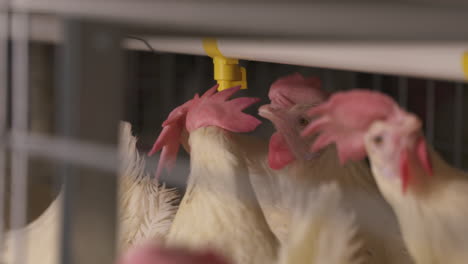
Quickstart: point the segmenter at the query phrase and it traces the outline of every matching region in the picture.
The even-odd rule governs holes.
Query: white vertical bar
[[[372,78],[372,89],[376,91],[382,91],[382,75],[374,74]]]
[[[403,77],[399,77],[398,80],[398,99],[399,103],[402,108],[407,109],[408,90],[407,89],[408,87],[407,82],[408,82],[407,78]]]
[[[7,70],[8,60],[7,56],[8,40],[8,15],[6,10],[3,10],[0,6],[0,248],[3,248],[3,242],[5,227],[5,200],[6,168],[5,143],[7,131],[7,119],[8,103],[7,98],[8,94],[7,89]]]
[[[434,116],[435,110],[435,82],[431,80],[427,82],[426,89],[426,135],[428,143],[433,144],[434,140],[434,122],[435,114]]]
[[[29,70],[28,56],[29,56],[28,42],[29,32],[29,19],[27,14],[13,14],[12,19],[13,51],[12,108],[12,133],[22,132],[26,134],[28,127],[28,100]],[[27,184],[28,162],[28,152],[15,149],[12,149],[12,157],[11,202],[11,225],[12,229],[19,229],[26,225],[27,217]],[[15,256],[15,263],[25,263],[26,259],[26,254],[24,254],[24,245],[27,233],[18,231],[14,238],[13,249]]]
[[[464,109],[463,104],[464,99],[463,88],[463,84],[459,83],[455,85],[455,92],[454,115],[454,141],[453,152],[454,164],[461,169],[463,157],[463,113]]]

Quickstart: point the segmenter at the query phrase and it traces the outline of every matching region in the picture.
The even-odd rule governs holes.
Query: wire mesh
[[[10,146],[13,150],[12,167],[12,191],[11,208],[14,209],[11,220],[13,227],[22,227],[26,223],[28,155],[36,155],[80,166],[98,168],[114,172],[118,161],[115,149],[93,143],[88,144],[81,141],[62,138],[52,138],[28,133],[28,47],[27,43],[28,31],[28,18],[24,16],[15,16],[13,30],[14,36],[13,71],[13,121]],[[148,60],[150,65],[137,65],[146,72],[146,76],[159,73],[158,78],[146,78],[158,84],[141,81],[140,86],[145,86],[146,91],[139,90],[141,97],[147,97],[136,101],[144,105],[136,105],[137,110],[131,112],[140,117],[132,118],[139,129],[137,136],[145,134],[140,145],[146,147],[152,143],[160,126],[161,121],[169,111],[186,97],[191,97],[195,92],[207,89],[212,81],[210,74],[210,61],[200,57],[190,57],[195,68],[180,64],[176,55],[166,54],[155,59]],[[378,74],[368,75],[366,81],[371,84],[362,86],[359,80],[359,73],[348,73],[349,86],[340,86],[334,70],[320,70],[320,76],[324,81],[326,90],[331,91],[354,88],[368,88],[378,91],[388,91],[384,76]],[[287,74],[292,69],[304,69],[257,62],[250,62],[249,67],[259,69],[254,76],[255,85],[248,92],[252,95],[265,97],[268,86],[276,77]],[[454,122],[453,163],[460,168],[463,164],[463,144],[464,140],[463,127],[464,92],[462,83],[455,87]],[[425,101],[425,112],[426,134],[428,141],[434,143],[435,128],[438,124],[435,115],[437,98],[435,94],[435,81],[427,81],[425,97],[420,98]],[[409,92],[412,88],[407,77],[391,77],[396,81],[391,92],[402,107],[409,108]],[[162,180],[183,190],[185,184],[189,161],[186,157],[179,160],[171,178],[163,176]],[[6,136],[6,105],[0,101],[0,135]],[[4,182],[4,146],[0,144],[0,194],[4,193],[2,182]],[[0,100],[6,100],[6,86],[6,82],[0,84]],[[154,172],[157,155],[148,164],[150,172]],[[0,81],[5,80],[6,70],[0,63]],[[16,249],[21,248],[21,237],[17,237]],[[266,86],[257,90],[256,85]],[[0,42],[0,49],[6,50],[6,43],[3,49]],[[0,52],[0,60],[4,54]],[[156,96],[159,103],[155,104]],[[268,134],[267,129],[262,134]],[[191,75],[186,71],[192,71]],[[21,263],[26,259],[20,259]]]

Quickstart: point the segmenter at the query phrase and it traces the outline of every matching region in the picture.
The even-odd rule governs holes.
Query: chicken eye
[[[383,141],[383,137],[380,135],[378,135],[373,138],[373,142],[377,145],[380,145]]]
[[[308,120],[304,118],[300,118],[299,120],[299,124],[302,126],[306,126],[310,123],[309,122]]]

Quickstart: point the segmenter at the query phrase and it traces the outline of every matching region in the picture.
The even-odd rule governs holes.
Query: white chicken
[[[363,243],[363,247],[368,254],[367,263],[412,263],[411,259],[403,242],[395,215],[378,190],[370,170],[363,161],[353,162],[341,167],[335,148],[330,147],[320,152],[310,152],[309,147],[316,137],[301,138],[300,133],[311,120],[307,115],[308,109],[324,101],[328,97],[320,88],[320,82],[316,77],[305,78],[298,74],[294,74],[280,79],[272,85],[269,94],[271,103],[260,107],[259,114],[273,122],[277,130],[272,136],[269,143],[241,135],[234,135],[236,143],[243,152],[247,160],[250,178],[255,192],[269,225],[282,244],[287,240],[291,227],[291,211],[292,205],[288,203],[291,193],[307,191],[302,185],[315,187],[323,183],[336,181],[340,187],[344,197],[344,206],[356,214],[356,224]]]
[[[135,144],[136,140],[131,134],[130,124],[122,122],[120,129],[121,134],[120,141],[120,152],[122,163],[119,191],[119,239],[118,243],[119,251],[123,252],[132,245],[152,241],[162,243],[166,236],[177,209],[176,203],[178,196],[174,189],[169,189],[153,180],[144,172],[144,161],[138,154]],[[14,255],[12,251],[13,235],[20,233],[26,234],[24,249],[25,263],[38,264],[50,264],[59,263],[60,230],[62,218],[62,210],[63,190],[41,216],[24,228],[19,230],[12,230],[5,234],[0,260],[4,263],[14,263]]]
[[[172,111],[167,120],[162,124],[164,128],[154,146],[152,152],[162,151],[157,173],[164,167],[169,168],[174,164],[184,128],[189,132],[188,145],[190,153],[191,170],[187,184],[187,189],[168,235],[167,245],[188,248],[194,250],[202,250],[211,248],[219,252],[232,263],[271,263],[276,259],[277,247],[277,240],[269,228],[251,187],[246,164],[242,153],[232,140],[234,133],[252,131],[260,124],[259,120],[241,111],[259,100],[243,97],[225,101],[240,88],[236,87],[216,93],[217,85],[206,92],[202,97],[198,96]]]
[[[318,149],[332,142],[336,143],[343,161],[350,159],[360,159],[368,155],[370,159],[373,174],[381,191],[396,213],[402,230],[404,239],[416,263],[421,264],[455,264],[468,263],[468,206],[468,181],[467,174],[447,164],[432,148],[427,146],[423,135],[421,122],[416,116],[401,109],[392,98],[380,93],[361,90],[337,93],[326,103],[312,110],[309,114],[321,116],[305,130],[303,134],[322,132],[312,149]]]
[[[178,207],[174,204],[178,203],[179,197],[175,189],[165,187],[165,184],[159,184],[157,180],[151,179],[149,174],[145,172],[145,160],[140,157],[136,145],[137,139],[131,135],[131,124],[122,122],[121,127],[120,148],[121,158],[123,165],[121,169],[119,191],[119,231],[118,235],[120,251],[124,250],[135,244],[150,241],[163,243],[168,233]]]
[[[338,185],[334,182],[315,186],[303,186],[304,191],[298,192],[294,199],[291,224],[291,230],[287,240],[283,245],[280,252],[278,264],[355,264],[363,262],[362,242],[358,236],[358,228],[355,221],[355,214],[347,209],[343,206],[343,198]]]
[[[292,210],[293,214],[291,233],[287,242],[281,247],[278,260],[273,263],[280,264],[356,264],[361,263],[362,257],[360,250],[361,243],[357,235],[357,228],[354,222],[355,218],[353,213],[348,211],[344,208],[341,194],[337,183],[332,183],[312,187],[307,185],[304,192],[300,192],[291,199]],[[226,264],[230,263],[216,252],[213,248],[201,250],[187,250],[187,248],[168,247],[164,248],[152,243],[133,248],[124,254],[117,263],[120,264],[182,264],[197,263]]]

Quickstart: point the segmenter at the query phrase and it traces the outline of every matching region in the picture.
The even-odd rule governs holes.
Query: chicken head
[[[259,98],[243,97],[236,98],[228,101],[228,99],[240,89],[240,86],[227,89],[220,92],[216,92],[217,87],[215,86],[209,90],[201,97],[196,96],[188,111],[186,123],[186,129],[190,132],[198,128],[209,126],[216,126],[232,132],[249,132],[254,130],[257,126],[261,124],[261,121],[252,116],[242,112],[246,108],[259,101]]]
[[[201,97],[197,93],[195,97],[172,111],[162,125],[163,129],[153,146],[149,154],[152,155],[162,149],[162,151],[156,173],[156,178],[158,178],[164,168],[169,171],[174,167],[184,130],[189,133],[199,128],[209,126],[216,126],[232,132],[249,132],[255,129],[262,122],[252,116],[242,112],[246,108],[260,100],[257,98],[241,97],[230,100],[227,100],[240,89],[240,86],[217,92],[217,85],[205,92]]]
[[[306,114],[308,109],[312,106],[317,105],[325,100],[328,95],[320,89],[321,84],[319,79],[315,77],[304,78],[299,72],[279,79],[272,84],[269,93],[270,104],[264,105],[259,108],[259,115],[271,121],[274,125],[277,131],[271,136],[269,145],[268,158],[269,166],[273,169],[281,169],[296,160],[311,160],[316,154],[309,151],[308,147],[313,139],[313,137],[304,139],[300,135],[301,131],[307,126],[311,119]]]
[[[362,139],[365,131],[374,120],[383,120],[389,117],[397,106],[390,97],[379,93],[365,90],[351,90],[353,91],[338,92],[332,95],[328,101],[318,106],[311,109],[307,115],[318,118],[304,129],[301,136],[309,136],[318,132],[322,132],[312,146],[311,151],[317,151],[334,142],[337,146],[340,161],[342,164],[349,160],[362,160],[366,155]]]
[[[302,133],[303,136],[309,136],[316,133],[320,134],[312,146],[313,151],[319,150],[329,144],[336,143],[341,163],[349,160],[360,160],[367,156],[370,158],[373,169],[386,172],[387,177],[400,183],[404,191],[410,182],[416,182],[417,176],[424,172],[430,175],[432,172],[421,127],[421,122],[416,116],[401,109],[393,99],[388,96],[378,92],[363,90],[352,90],[354,91],[339,92],[331,96],[329,100],[321,105],[310,110],[308,114],[319,118],[307,126]]]
[[[401,186],[404,193],[410,184],[414,186],[428,175],[432,175],[432,167],[428,157],[426,142],[421,130],[422,124],[420,120],[414,115],[403,111],[396,111],[393,117],[386,121],[376,121],[372,123],[367,131],[364,135],[364,144],[374,170],[386,173],[384,175],[388,180],[396,180]],[[395,179],[394,175],[399,175]]]

